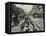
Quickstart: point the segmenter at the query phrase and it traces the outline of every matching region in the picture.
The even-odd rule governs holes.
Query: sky
[[[29,12],[30,10],[31,12],[33,5],[27,5],[19,4],[15,4],[16,6],[22,8],[25,12],[27,15]]]

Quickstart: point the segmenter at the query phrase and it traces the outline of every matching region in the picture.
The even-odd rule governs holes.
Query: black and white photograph
[[[0,0],[0,36],[46,36],[46,0]]]
[[[41,5],[33,5],[21,4],[11,4],[10,8],[11,6],[10,10],[11,9],[10,13],[11,11],[11,25],[10,23],[11,27],[11,32],[31,32],[35,31],[33,32],[37,31],[35,32],[40,31],[44,31],[44,20],[43,18],[44,16],[43,17],[44,13],[43,9],[44,11],[43,7],[45,6]]]

